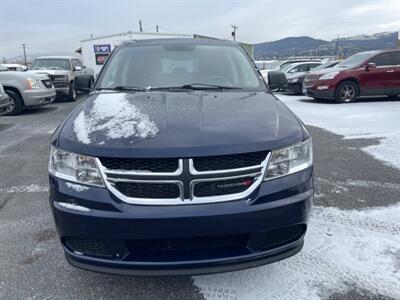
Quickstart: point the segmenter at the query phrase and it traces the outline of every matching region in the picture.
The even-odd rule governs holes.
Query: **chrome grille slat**
[[[176,205],[209,203],[229,201],[244,199],[248,197],[256,190],[263,180],[264,173],[271,153],[266,153],[266,157],[260,164],[246,167],[220,170],[197,171],[194,166],[193,159],[178,159],[178,169],[173,172],[151,172],[136,170],[111,170],[103,166],[100,159],[96,160],[107,188],[122,201],[130,204],[151,205]],[[158,185],[163,184],[174,184],[178,185],[180,193],[179,198],[153,198],[131,197],[126,195],[119,190],[117,183],[154,184]],[[227,193],[219,192],[215,195],[196,197],[194,190],[197,183],[223,182],[229,180],[241,179],[243,178],[252,178],[253,182],[248,188],[243,191],[236,193]],[[231,189],[235,191],[241,189]]]

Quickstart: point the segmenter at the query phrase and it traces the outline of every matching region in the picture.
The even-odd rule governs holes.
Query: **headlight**
[[[296,83],[300,80],[297,78],[293,78],[295,79],[288,79],[288,83]]]
[[[318,79],[322,80],[327,80],[332,79],[338,74],[340,73],[337,70],[336,72],[327,73],[327,74],[323,75]]]
[[[312,142],[310,138],[305,141],[287,148],[276,150],[271,153],[271,155],[266,172],[265,180],[269,180],[275,178],[291,174],[305,169],[313,165]]]
[[[28,90],[29,89],[39,89],[41,88],[40,83],[38,80],[32,78],[28,78],[27,81]]]
[[[64,179],[70,181],[85,184],[99,186],[104,186],[102,178],[96,162],[95,158],[77,154],[55,148],[54,146],[50,146],[49,173],[58,178]]]

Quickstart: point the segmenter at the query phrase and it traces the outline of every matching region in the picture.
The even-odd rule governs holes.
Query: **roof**
[[[142,32],[130,31],[126,31],[128,32],[123,32],[114,34],[98,36],[92,38],[81,40],[81,42],[84,42],[96,40],[107,38],[118,37],[116,36],[133,35],[140,35],[159,36],[172,36],[179,37],[177,36],[184,37],[189,37],[193,36],[192,34],[172,33],[149,32]]]
[[[141,45],[145,44],[149,45],[172,44],[185,44],[189,45],[193,44],[214,45],[238,45],[238,43],[233,41],[227,40],[218,39],[204,38],[166,38],[162,39],[159,38],[155,39],[149,39],[131,40],[123,42],[120,46],[137,45]]]
[[[312,63],[315,64],[322,64],[322,62],[321,61],[309,60],[311,61],[296,62],[289,65],[292,67],[294,67],[299,65]]]

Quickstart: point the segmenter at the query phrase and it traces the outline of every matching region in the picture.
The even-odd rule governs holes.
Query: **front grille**
[[[306,76],[303,82],[303,87],[308,88],[308,87],[312,87],[317,80],[318,80],[320,76],[318,75],[309,75],[307,76]]]
[[[64,240],[65,244],[69,249],[70,250],[84,254],[84,255],[97,256],[107,257],[112,256],[111,252],[107,247],[104,241],[103,240],[89,239],[74,237],[66,237]]]
[[[201,182],[195,184],[194,191],[194,197],[201,197],[218,196],[223,195],[240,193],[246,191],[254,182],[254,177],[246,177],[244,178],[238,178],[234,179],[217,181]]]
[[[245,247],[247,243],[249,235],[245,234],[241,234],[239,235],[209,236],[201,237],[195,237],[175,239],[150,239],[132,240],[128,241],[128,248],[131,253],[146,253],[185,252],[228,248]]]
[[[52,88],[53,86],[52,81],[49,79],[45,79],[47,80],[42,80],[42,82],[46,88]]]
[[[262,151],[260,152],[256,152],[240,154],[227,155],[223,155],[203,157],[194,158],[193,162],[194,166],[197,171],[212,171],[221,170],[242,168],[259,165],[264,161],[266,157],[268,152]]]
[[[168,199],[172,198],[172,199],[180,197],[180,193],[179,186],[174,183],[150,183],[128,182],[118,182],[114,184],[114,185],[117,190],[124,195],[128,197],[135,198],[151,198]]]
[[[208,203],[244,199],[253,193],[262,180],[262,175],[265,171],[268,151],[261,151],[248,153],[189,158],[120,158],[100,157],[99,161],[102,166],[101,171],[109,189],[124,202],[143,205],[164,205],[187,204]]]
[[[104,167],[110,170],[120,170],[157,172],[175,172],[178,168],[178,159],[174,158],[120,158],[113,158],[101,157],[100,160]]]
[[[69,82],[64,75],[48,75],[48,76],[52,82],[55,88],[62,88],[69,87]]]

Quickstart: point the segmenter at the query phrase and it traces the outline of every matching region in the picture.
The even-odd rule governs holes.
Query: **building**
[[[126,32],[95,37],[81,41],[81,47],[76,51],[82,55],[83,64],[89,68],[93,69],[95,74],[99,73],[108,56],[115,47],[125,41],[132,40],[159,38],[212,38],[212,37],[193,34],[170,33],[148,32],[140,32],[128,31]],[[253,57],[253,45],[241,43],[242,47],[246,50],[251,57]]]

